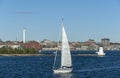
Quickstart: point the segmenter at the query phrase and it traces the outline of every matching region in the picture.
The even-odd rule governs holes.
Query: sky
[[[109,38],[111,42],[120,42],[120,1],[118,0],[0,0],[0,37],[3,41],[10,40],[17,40],[15,39],[22,41],[22,32],[23,28],[26,28],[26,40],[36,40],[41,41],[44,39],[48,39],[54,41],[58,41],[60,35],[61,28],[62,18],[64,18],[64,23],[65,29],[67,33],[68,39],[70,41],[79,41],[81,42],[86,41],[89,39],[93,39],[97,42],[100,42],[102,38]]]

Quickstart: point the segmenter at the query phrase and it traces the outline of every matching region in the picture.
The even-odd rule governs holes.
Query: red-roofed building
[[[42,48],[39,42],[35,41],[28,41],[30,42],[25,42],[27,43],[23,44],[23,47],[27,49],[28,48],[33,48],[37,51],[41,50]]]

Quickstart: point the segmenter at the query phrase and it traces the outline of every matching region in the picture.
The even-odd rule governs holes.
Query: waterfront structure
[[[26,41],[26,29],[24,27],[23,32],[23,43],[27,42]]]
[[[99,47],[99,51],[97,52],[96,53],[100,56],[104,56],[105,54],[103,48],[104,47]]]
[[[104,38],[102,39],[101,40],[101,45],[105,48],[103,49],[107,49],[110,45],[110,39],[108,38]]]
[[[30,48],[34,48],[37,52],[42,49],[42,48],[39,42],[35,41],[28,41],[30,42],[25,42],[27,43],[23,44],[23,47],[27,49]]]
[[[70,49],[73,50],[98,50],[98,49],[101,45],[104,49],[105,50],[120,50],[120,43],[116,43],[110,42],[110,39],[108,38],[103,38],[102,37],[101,42],[96,42],[92,39],[90,39],[84,42],[78,42],[80,41],[74,42],[70,42],[69,40]],[[42,40],[44,41],[37,42],[39,43],[42,50],[60,50],[61,48],[61,41],[53,41],[46,39]],[[14,41],[4,41],[0,40],[0,48],[4,47],[19,48],[20,48],[20,44],[22,47],[23,48],[24,48],[23,45],[27,43],[32,42],[30,41],[26,42],[25,39],[25,34],[24,37],[24,44],[23,41],[16,41],[18,40]],[[24,31],[25,33],[25,30]]]
[[[86,45],[82,45],[80,49],[81,50],[85,50],[83,51],[88,50],[88,47],[90,47]]]
[[[22,46],[18,44],[14,44],[10,46],[12,49],[22,49]]]
[[[110,43],[110,45],[107,50],[120,50],[120,43]]]

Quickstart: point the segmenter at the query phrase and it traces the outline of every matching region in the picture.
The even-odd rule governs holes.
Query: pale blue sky
[[[18,40],[22,40],[22,30],[25,26],[27,30],[26,36],[27,34],[27,40],[40,40],[40,41],[44,39],[54,40],[56,41],[58,40],[58,36],[61,26],[61,20],[63,16],[64,20],[64,23],[67,34],[70,41],[85,41],[89,39],[93,39],[96,41],[100,42],[101,38],[110,38],[111,41],[116,42],[120,42],[120,0],[0,0],[0,38],[3,40],[15,40],[17,35]]]

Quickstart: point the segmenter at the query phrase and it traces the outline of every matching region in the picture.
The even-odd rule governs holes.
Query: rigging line
[[[55,52],[54,62],[53,65],[53,70],[55,67],[56,61],[59,48],[59,43],[60,39],[61,35],[60,37],[61,33],[61,27],[60,26],[59,31],[58,35],[59,33],[58,37],[57,48]],[[63,19],[62,20],[63,22]],[[63,24],[62,23],[62,25],[63,25]]]

